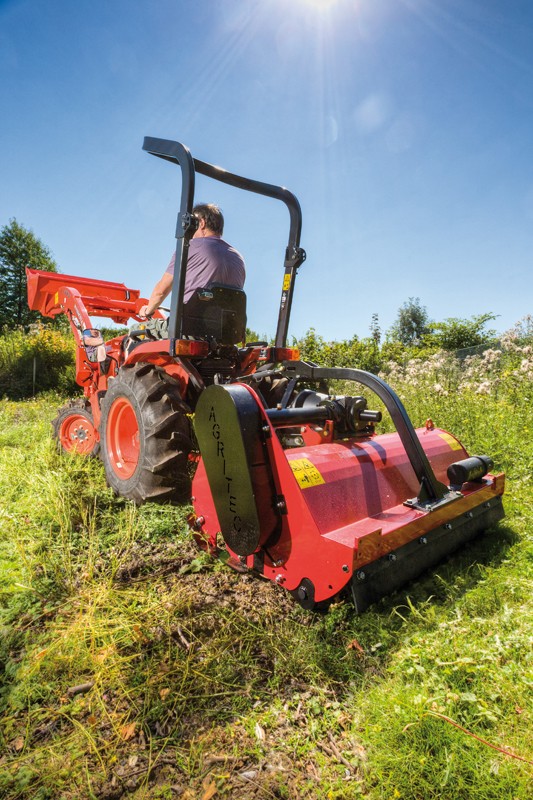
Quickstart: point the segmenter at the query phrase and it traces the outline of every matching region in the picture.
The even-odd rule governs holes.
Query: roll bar
[[[176,141],[148,137],[144,137],[143,150],[153,155],[176,164],[181,168],[182,181],[180,209],[177,220],[176,231],[176,266],[169,321],[169,339],[179,339],[182,333],[184,294],[189,244],[198,224],[192,213],[194,198],[196,172],[218,181],[243,190],[280,200],[287,206],[290,217],[290,228],[284,263],[284,275],[275,342],[275,347],[286,347],[290,314],[294,289],[294,281],[299,267],[305,259],[306,255],[300,244],[302,217],[300,205],[296,197],[288,189],[237,175],[222,168],[194,158],[186,146]]]

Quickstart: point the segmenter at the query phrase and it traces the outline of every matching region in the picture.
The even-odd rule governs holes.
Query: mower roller
[[[190,495],[190,476],[193,471],[191,528],[198,545],[216,555],[226,549],[228,563],[240,571],[252,571],[287,589],[305,609],[321,608],[343,592],[349,592],[358,612],[426,570],[503,517],[504,474],[491,474],[492,460],[486,455],[470,456],[454,436],[430,422],[415,430],[399,397],[380,377],[358,369],[325,368],[300,360],[298,351],[286,344],[296,274],[306,255],[300,246],[301,212],[297,198],[285,188],[241,177],[192,157],[186,146],[174,141],[145,138],[144,150],[181,168],[182,188],[176,235],[176,275],[168,321],[157,311],[155,322],[143,324],[137,312],[146,301],[125,285],[28,270],[29,306],[51,316],[66,312],[77,341],[77,382],[84,387],[84,398],[63,408],[53,426],[62,449],[101,455],[109,483],[116,493],[136,501],[177,501]],[[243,190],[283,201],[290,214],[290,227],[275,340],[272,347],[263,342],[243,344],[246,315],[244,291],[212,284],[197,291],[191,303],[183,304],[188,248],[197,223],[192,213],[196,172]],[[91,359],[83,331],[91,328],[90,315],[109,317],[124,325],[131,317],[139,323],[128,334],[106,342],[106,361]],[[383,413],[367,408],[367,396],[375,396],[394,424],[395,433],[375,434]],[[335,394],[336,386],[363,386],[363,393]]]

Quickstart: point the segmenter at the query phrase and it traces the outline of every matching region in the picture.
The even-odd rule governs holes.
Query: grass
[[[461,438],[468,450],[489,453],[508,476],[505,521],[401,593],[392,595],[358,618],[348,602],[337,602],[325,616],[304,612],[276,585],[233,573],[197,553],[185,525],[188,508],[134,507],[108,491],[99,461],[59,455],[50,437],[50,421],[62,400],[52,395],[25,402],[0,401],[0,661],[4,676],[0,691],[0,795],[8,800],[91,798],[280,798],[396,800],[530,798],[533,773],[533,621],[531,591],[533,580],[533,489],[530,481],[532,413],[527,395],[511,398],[501,387],[496,400],[471,394],[429,395],[406,385],[402,394],[416,425],[429,416]]]

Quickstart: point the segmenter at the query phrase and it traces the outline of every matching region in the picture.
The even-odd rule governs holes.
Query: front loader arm
[[[67,316],[76,344],[76,381],[84,390],[91,403],[95,425],[98,426],[100,417],[98,394],[107,389],[108,372],[103,372],[99,363],[90,363],[83,338],[83,331],[93,328],[90,316],[108,318],[119,324],[126,325],[131,318],[141,321],[138,314],[139,308],[148,301],[140,296],[139,290],[129,289],[123,284],[107,281],[90,279],[26,268],[28,303],[30,309],[52,318],[62,314]],[[119,357],[120,347],[114,339],[106,349],[116,362]],[[153,315],[157,318],[164,318],[160,311]]]
[[[62,313],[76,316],[84,328],[91,327],[89,316],[106,317],[119,324],[126,325],[131,317],[139,320],[138,311],[148,300],[141,298],[139,290],[129,289],[124,284],[108,281],[90,279],[26,268],[28,301],[29,309],[38,311],[45,316],[54,317]],[[157,312],[154,317],[162,317],[161,313]]]

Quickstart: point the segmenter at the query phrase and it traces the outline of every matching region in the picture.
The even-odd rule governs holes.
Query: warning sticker
[[[290,287],[291,283],[291,275],[292,274],[288,273],[284,275],[283,286],[283,291],[288,291]]]
[[[291,460],[290,465],[293,472],[298,483],[302,489],[311,488],[309,487],[320,485],[325,483],[325,481],[318,469],[306,458]]]
[[[462,447],[457,440],[453,438],[450,434],[446,433],[441,433],[437,435],[439,435],[444,441],[450,445],[451,449],[456,450],[461,450]]]

